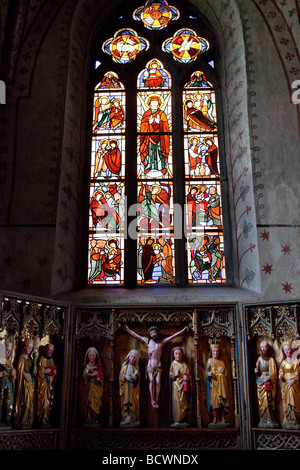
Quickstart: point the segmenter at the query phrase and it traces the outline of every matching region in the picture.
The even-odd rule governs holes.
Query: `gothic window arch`
[[[109,22],[110,26],[103,27],[95,39],[91,85],[93,95],[90,124],[91,138],[89,181],[89,209],[87,263],[87,284],[92,285],[119,286],[167,285],[172,286],[223,284],[227,282],[225,268],[227,261],[224,239],[224,216],[221,177],[223,164],[220,160],[220,147],[219,105],[217,97],[216,51],[213,35],[196,13],[176,2],[177,8],[164,1],[156,2],[149,0],[131,11],[115,12],[115,21]]]

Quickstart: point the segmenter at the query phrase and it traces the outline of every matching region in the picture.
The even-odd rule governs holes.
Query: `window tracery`
[[[160,54],[149,56],[155,41],[155,32],[165,28],[180,17],[179,11],[165,2],[148,1],[133,12],[133,19],[141,21],[147,30],[152,31],[144,38],[132,28],[119,29],[110,39],[103,40],[102,50],[118,66],[105,72],[97,61],[100,79],[94,90],[93,124],[91,156],[88,268],[88,284],[93,285],[126,285],[126,271],[129,265],[136,264],[136,285],[176,284],[176,260],[185,258],[185,284],[226,283],[219,148],[219,135],[216,97],[214,87],[197,61],[210,47],[209,41],[198,35],[196,28],[185,27],[177,29],[173,35],[162,41]],[[130,83],[118,78],[122,71],[121,67],[132,67]],[[173,78],[177,72],[188,77],[182,87]],[[129,230],[128,217],[129,211],[136,214],[133,230]],[[127,243],[128,238],[136,239],[136,256],[132,251],[134,245]],[[128,201],[127,194],[132,193],[136,186],[136,199]],[[191,64],[196,64],[187,74],[183,69]],[[176,242],[178,235],[185,238],[185,244]],[[136,166],[135,172],[127,172],[134,161]],[[164,64],[170,62],[169,57],[173,58],[178,66]],[[133,67],[138,57],[142,67]],[[133,100],[136,100],[136,117],[133,113]],[[176,189],[180,184],[184,188],[181,195]],[[177,112],[181,97],[182,112]],[[136,152],[131,145],[132,141],[136,140]],[[136,207],[128,206],[133,201]],[[127,112],[131,102],[131,112]],[[132,130],[135,121],[135,134]],[[181,137],[181,146],[177,145]],[[142,61],[143,53],[146,60]]]

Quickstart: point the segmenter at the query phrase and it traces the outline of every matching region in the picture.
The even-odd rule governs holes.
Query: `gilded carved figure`
[[[227,373],[224,361],[220,359],[221,349],[219,344],[213,343],[210,347],[210,356],[206,364],[207,390],[207,403],[209,410],[212,409],[213,413],[213,420],[210,424],[214,426],[227,426],[230,424],[226,422],[226,412],[228,412],[228,396]]]
[[[102,404],[104,383],[102,365],[97,349],[91,346],[86,352],[84,362],[84,368],[83,377],[85,393],[85,403],[84,424],[88,426],[100,425]]]
[[[34,413],[35,409],[35,386],[36,372],[34,344],[32,340],[28,339],[25,342],[18,362],[17,369],[15,408],[14,420],[17,427],[24,428],[29,428],[33,426],[35,417]]]
[[[43,351],[38,360],[37,367],[37,421],[39,426],[44,427],[51,425],[51,414],[53,403],[56,380],[57,368],[53,359],[54,345],[49,343],[45,346]]]
[[[125,330],[131,335],[135,338],[143,342],[147,345],[148,350],[148,354],[147,375],[149,379],[149,390],[150,394],[151,404],[154,409],[158,409],[159,407],[158,402],[161,389],[161,377],[162,371],[161,358],[163,346],[174,338],[188,331],[188,327],[186,327],[174,334],[166,338],[162,339],[159,336],[157,327],[153,326],[149,328],[147,337],[141,336],[136,333],[128,328],[128,326],[125,326]]]
[[[278,377],[280,381],[284,417],[282,427],[292,429],[300,429],[299,419],[300,409],[300,386],[299,377],[300,371],[299,360],[292,347],[292,343],[287,343],[283,345],[282,350],[284,357],[280,365]]]
[[[122,419],[120,425],[121,426],[138,426],[140,423],[140,412],[139,408],[140,402],[140,376],[138,351],[133,349],[127,355],[122,365],[119,376],[119,387],[121,402]]]
[[[184,354],[182,348],[176,347],[172,353],[172,362],[170,367],[169,376],[171,380],[171,407],[172,427],[178,427],[189,426],[188,420],[188,416],[190,409],[190,382],[191,380],[189,368],[187,364],[184,360]]]
[[[0,365],[0,426],[6,426],[10,427],[13,407],[14,393],[15,384],[16,376],[16,370],[13,365],[13,342],[7,339],[5,341],[5,359]]]
[[[278,427],[278,424],[275,419],[275,402],[277,378],[277,366],[275,360],[272,356],[273,349],[267,341],[261,341],[260,348],[261,353],[256,363],[255,372],[256,376],[257,392],[258,404],[260,421],[258,425],[260,427]]]

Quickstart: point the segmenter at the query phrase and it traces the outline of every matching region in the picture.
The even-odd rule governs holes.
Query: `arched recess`
[[[224,300],[239,300],[239,292],[260,293],[260,279],[254,194],[249,131],[247,94],[247,78],[242,23],[235,0],[224,2],[213,0],[189,2],[199,14],[204,16],[212,26],[217,40],[220,58],[220,68],[218,72],[221,84],[220,91],[223,107],[224,150],[228,180],[228,186],[231,235],[231,249],[233,256],[232,270],[233,288],[206,288],[192,289],[185,293],[186,302],[208,302],[216,298]],[[65,120],[62,148],[60,181],[58,197],[55,248],[52,276],[51,291],[55,294],[77,290],[77,295],[83,294],[90,302],[101,297],[105,302],[111,303],[112,294],[104,289],[97,293],[95,290],[79,291],[81,264],[77,262],[84,257],[86,247],[79,236],[83,224],[84,182],[82,177],[88,136],[87,125],[88,84],[90,69],[90,54],[94,36],[101,26],[120,2],[114,1],[101,8],[92,1],[79,1],[74,11],[70,37],[68,78],[66,87]],[[157,295],[157,303],[161,304],[163,295],[164,302],[171,303],[182,301],[182,289],[168,293],[163,290]],[[114,302],[131,303],[137,301],[135,291],[126,292],[126,301],[121,288],[113,298]],[[74,197],[68,202],[68,215],[63,202],[65,198],[65,188],[71,186]],[[143,301],[153,303],[153,299],[150,293],[138,297]],[[174,6],[180,8],[180,2],[173,1]],[[66,231],[66,220],[69,227]]]

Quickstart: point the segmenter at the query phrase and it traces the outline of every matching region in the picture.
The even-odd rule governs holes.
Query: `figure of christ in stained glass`
[[[171,210],[172,198],[172,192],[171,185],[163,182],[156,182],[149,184],[146,182],[140,182],[139,187],[138,203],[139,211],[139,218],[138,225],[142,231],[147,231],[160,228],[171,228],[172,216]]]
[[[99,91],[95,93],[94,102],[94,111],[93,130],[94,134],[112,132],[125,132],[125,97],[124,93],[112,92],[106,92],[102,93]]]
[[[149,89],[154,88],[171,88],[171,79],[170,75],[163,67],[162,63],[157,59],[151,59],[147,64],[145,69],[139,74],[138,81],[138,85],[140,89],[147,88]]]
[[[170,132],[171,130],[171,114],[167,105],[172,94],[168,93],[165,95],[157,93],[146,94],[138,93],[139,104],[138,109],[138,122],[139,140],[138,144],[139,168],[138,178],[142,176],[149,178],[163,178],[172,177],[170,166],[171,140]]]
[[[107,238],[90,235],[89,259],[88,280],[89,284],[118,284],[122,282],[124,278],[123,255],[124,250],[123,246],[123,239],[116,236],[114,237]]]
[[[222,235],[211,232],[199,233],[197,232],[188,234],[187,239],[188,269],[188,277],[189,283],[221,283],[225,282],[224,244]]]
[[[169,235],[159,234],[154,234],[150,235],[141,235],[138,239],[138,284],[151,283],[173,283],[175,279],[174,260],[174,241]]]
[[[218,149],[216,145],[218,141],[217,135],[213,136],[203,134],[199,135],[186,136],[184,141],[185,155],[185,172],[188,177],[192,178],[215,177],[219,177]]]

